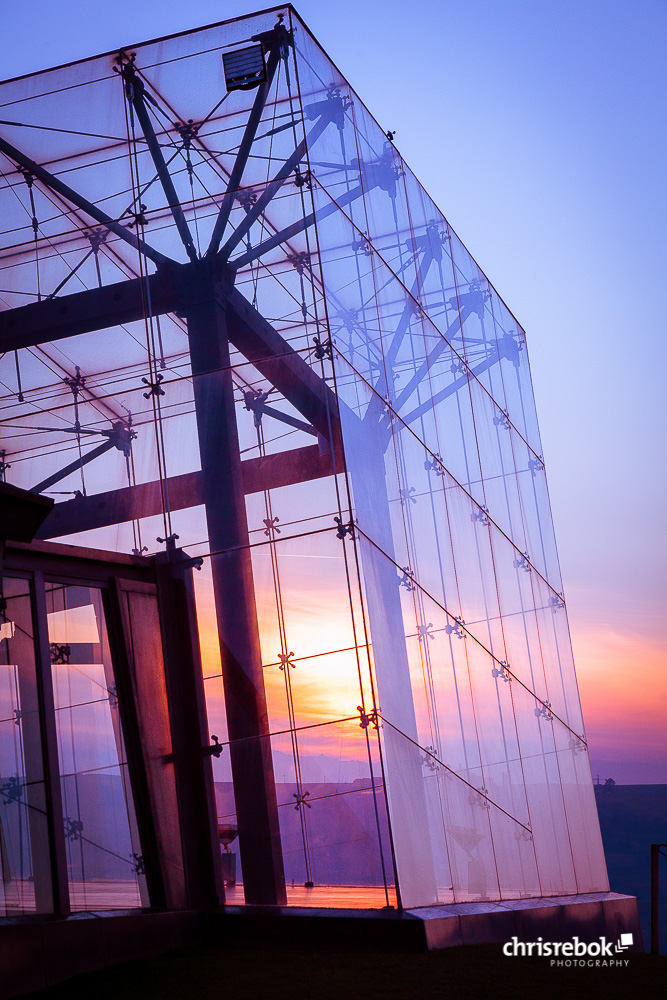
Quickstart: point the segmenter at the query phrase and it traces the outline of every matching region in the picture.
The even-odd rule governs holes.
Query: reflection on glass
[[[47,587],[47,606],[67,858],[70,901],[73,910],[95,910],[136,907],[147,903],[144,862],[138,836],[119,711],[118,698],[106,629],[101,593],[98,589],[49,583]]]
[[[0,915],[12,915],[25,912],[50,912],[53,906],[50,872],[43,765],[30,588],[29,580],[7,578],[3,580],[5,606],[0,615]]]
[[[395,900],[383,784],[378,757],[377,731],[361,728],[357,705],[372,701],[368,654],[359,603],[349,585],[354,567],[352,555],[332,529],[282,539],[272,528],[268,542],[253,547],[253,570],[261,610],[260,627],[270,724],[273,736],[272,749],[288,900],[296,905],[307,888],[313,905],[387,905]],[[265,495],[266,523],[287,509],[288,498]],[[310,489],[301,487],[302,504]]]

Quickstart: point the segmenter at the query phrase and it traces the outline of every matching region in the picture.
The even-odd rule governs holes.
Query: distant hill
[[[591,768],[594,780],[598,775],[601,782],[611,776],[617,784],[626,785],[641,784],[639,785],[662,784],[667,783],[667,754],[660,758],[652,758],[639,761],[627,760],[615,760],[598,757],[595,752],[591,750]]]
[[[667,843],[667,785],[617,785],[596,785],[595,790],[611,890],[637,896],[646,950],[650,943],[650,843]],[[667,858],[661,861],[661,903],[660,914],[661,936],[661,954],[667,954]]]

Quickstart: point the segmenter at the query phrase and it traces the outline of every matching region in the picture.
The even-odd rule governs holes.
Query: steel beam
[[[228,259],[235,248],[243,239],[288,178],[298,165],[332,120],[333,119],[323,113],[305,138],[301,140],[293,152],[280,169],[273,179],[268,183],[252,208],[230,236],[220,252],[223,259]]]
[[[401,388],[396,400],[396,406],[397,412],[422,383],[437,360],[445,351],[450,350],[454,336],[461,332],[463,324],[467,321],[471,310],[463,305],[461,311],[441,335],[444,339],[437,342],[435,346],[410,378],[407,384]]]
[[[146,311],[142,279],[134,278],[97,288],[6,310],[0,311],[0,352],[6,352],[58,341],[78,335],[101,330],[142,319]],[[172,280],[173,270],[154,273],[146,279],[153,316],[173,311],[178,307],[180,283]]]
[[[143,290],[141,279],[134,279],[52,300],[20,307],[0,313],[0,352],[35,346],[141,319],[145,314],[144,292],[149,292],[152,315],[158,315],[176,311],[186,313],[202,299],[203,291],[222,269],[217,265],[200,262],[196,264],[170,265],[147,278],[148,288]],[[321,435],[338,442],[338,403],[333,392],[310,366],[235,288],[223,288],[227,283],[223,280],[218,291],[227,301],[227,327],[230,341],[283,395]]]
[[[233,344],[273,386],[277,388],[282,394],[320,434],[336,443],[340,436],[338,415],[339,402],[333,391],[301,355],[291,347],[237,289],[233,288],[225,292],[227,303],[227,323],[229,339]]]
[[[130,62],[121,70],[126,86],[126,95],[134,110],[141,125],[144,137],[180,237],[190,260],[195,261],[198,257],[187,221],[177,194],[146,106],[146,89],[144,83],[134,70],[134,65]]]
[[[275,40],[271,48],[266,70],[266,79],[259,85],[246,125],[236,158],[213,230],[209,246],[206,252],[205,257],[213,257],[217,252],[230,215],[234,199],[240,186],[242,178],[274,77],[279,62],[282,39],[278,36],[281,30],[284,37],[286,32],[283,26],[278,24],[274,30]]]
[[[254,403],[249,400],[250,393],[245,393],[246,401],[246,409],[254,412],[256,419],[266,415],[271,417],[285,424],[310,435],[318,437],[318,433],[311,425],[277,409],[264,403],[259,399]]]
[[[412,319],[416,312],[420,314],[425,312],[420,304],[419,297],[434,258],[431,252],[427,249],[420,264],[414,281],[411,288],[398,324],[385,351],[385,363],[382,372],[373,388],[380,398],[384,398],[389,390],[387,383],[387,372],[391,377],[403,341],[408,330]]]
[[[45,168],[37,163],[4,139],[0,138],[0,151],[32,175],[57,195],[83,211],[93,219],[128,244],[158,265],[167,262],[170,258],[155,250],[131,232],[125,225],[113,219]]]
[[[345,205],[349,204],[363,195],[363,188],[359,186],[330,203],[279,231],[242,255],[229,262],[230,266],[236,271],[257,259],[276,247],[288,241],[301,232],[320,222],[339,211]]]
[[[162,485],[159,480],[85,497],[81,496],[58,504],[54,507],[35,536],[40,539],[48,539],[127,522],[136,519],[163,514]],[[289,451],[246,460],[241,463],[243,490],[245,495],[327,477],[334,473],[333,459],[330,453],[322,453],[319,445],[311,445]],[[167,479],[167,485],[171,511],[195,507],[204,503],[203,473],[198,471]],[[336,457],[336,469],[340,472],[344,467],[340,448]]]
[[[499,362],[501,356],[495,349],[488,359],[474,367],[468,369],[461,375],[453,380],[451,384],[440,391],[408,413],[400,414],[400,419],[407,425],[435,408],[438,404],[457,392],[469,383],[472,378],[479,376]]]
[[[90,451],[76,460],[45,479],[31,489],[30,492],[34,494],[40,494],[52,486],[64,479],[72,473],[79,470],[114,447],[115,447],[114,441],[108,440]]]

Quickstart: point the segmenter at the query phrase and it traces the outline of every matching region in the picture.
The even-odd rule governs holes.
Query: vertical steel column
[[[188,905],[192,907],[215,906],[224,902],[224,898],[215,796],[211,756],[207,751],[210,741],[207,722],[203,676],[199,645],[192,574],[192,562],[182,550],[171,549],[155,558],[165,675],[171,730],[175,778]]]
[[[200,285],[184,308],[188,328],[200,451],[226,709],[245,896],[247,903],[284,905],[286,901],[284,873],[268,723],[241,466],[226,321],[224,293],[204,274]]]
[[[46,809],[49,832],[51,873],[53,889],[53,911],[59,915],[67,915],[70,911],[69,890],[60,776],[51,658],[48,630],[47,607],[44,576],[43,572],[34,572],[33,579],[35,638],[35,654],[41,718],[41,732]]]

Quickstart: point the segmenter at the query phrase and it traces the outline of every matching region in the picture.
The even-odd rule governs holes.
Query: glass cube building
[[[195,580],[209,730],[224,749],[212,762],[227,901],[403,907],[606,891],[608,886],[559,569],[524,331],[382,130],[291,7],[281,7],[0,84],[0,467],[4,481],[56,500],[39,537],[124,554],[184,551],[201,562]],[[117,708],[113,653],[98,592],[63,582],[46,596],[72,909],[150,904],[133,788]],[[0,645],[0,913],[50,909],[48,893],[40,898],[39,773],[26,764],[39,725],[31,704],[31,622],[20,580],[5,580]]]

